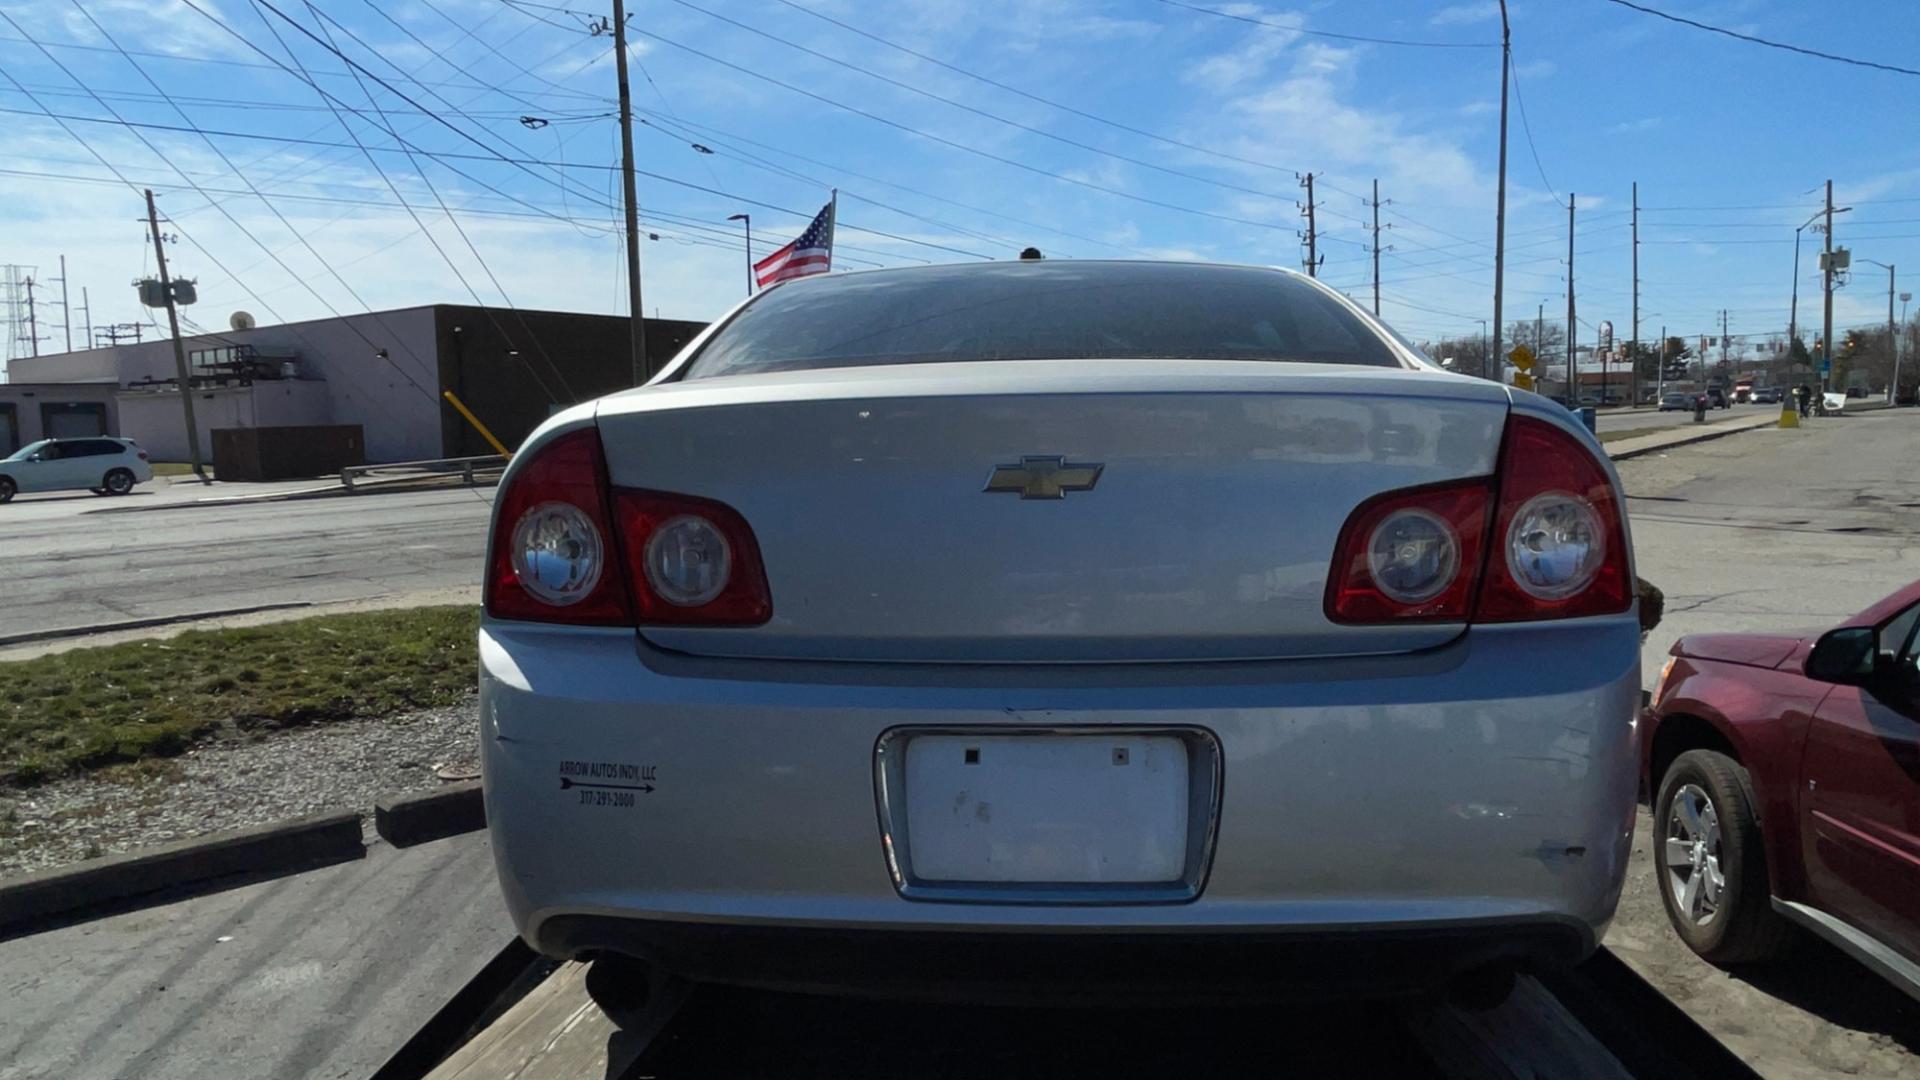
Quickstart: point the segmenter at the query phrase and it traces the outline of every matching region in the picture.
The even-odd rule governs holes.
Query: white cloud
[[[1632,133],[1648,131],[1663,125],[1664,117],[1652,116],[1629,121],[1623,121],[1609,126],[1606,130],[1611,133]]]
[[[1247,27],[1248,32],[1230,49],[1209,56],[1188,68],[1182,77],[1187,81],[1219,93],[1234,92],[1247,83],[1265,76],[1270,68],[1302,35],[1291,30],[1266,27]],[[1297,13],[1271,11],[1252,4],[1234,4],[1219,9],[1280,26],[1304,26],[1306,17]]]
[[[1517,75],[1523,78],[1543,78],[1553,75],[1558,69],[1554,61],[1547,59],[1537,59],[1514,66],[1514,70]]]
[[[1499,19],[1500,9],[1498,0],[1482,0],[1482,2],[1457,4],[1443,8],[1430,17],[1429,23],[1437,26],[1464,25]]]

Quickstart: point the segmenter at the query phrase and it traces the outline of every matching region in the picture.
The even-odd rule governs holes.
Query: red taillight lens
[[[1509,420],[1500,467],[1500,504],[1491,538],[1492,551],[1475,617],[1482,622],[1520,621],[1618,613],[1630,608],[1634,595],[1625,530],[1606,471],[1583,442],[1543,420],[1516,414]]]
[[[497,618],[591,625],[631,625],[634,619],[607,503],[607,473],[597,429],[589,427],[564,434],[538,448],[499,495],[484,600],[487,612]]]
[[[138,459],[144,461],[148,461],[149,457],[147,452],[143,450],[136,451]]]
[[[1606,471],[1581,441],[1544,420],[1516,414],[1509,419],[1496,477],[1389,492],[1363,503],[1348,519],[1337,544],[1325,602],[1328,619],[1342,624],[1429,621],[1507,622],[1618,613],[1629,609],[1633,595],[1625,531]]]
[[[1349,517],[1338,544],[1326,602],[1329,619],[1345,623],[1465,620],[1471,612],[1474,586],[1482,560],[1491,499],[1491,482],[1485,478],[1393,492],[1368,500]]]
[[[640,490],[617,490],[614,495],[614,510],[639,622],[643,625],[736,626],[764,624],[772,614],[771,598],[757,540],[740,514],[720,503],[684,495]]]

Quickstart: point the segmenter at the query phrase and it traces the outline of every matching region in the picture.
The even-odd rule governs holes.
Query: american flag
[[[797,239],[754,264],[754,273],[758,287],[765,287],[784,280],[830,271],[834,224],[834,202],[829,202]]]

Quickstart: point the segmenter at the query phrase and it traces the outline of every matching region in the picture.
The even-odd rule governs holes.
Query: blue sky
[[[840,187],[840,263],[847,268],[1010,256],[1029,243],[1056,257],[1188,257],[1300,266],[1300,173],[1315,172],[1323,279],[1371,301],[1367,195],[1377,177],[1383,201],[1383,315],[1414,338],[1477,334],[1490,314],[1500,56],[1496,5],[1337,0],[1301,5],[1193,1],[1267,26],[1154,0],[757,0],[635,0],[631,15],[643,227],[646,307],[669,317],[711,318],[745,291],[737,212],[751,213],[759,251],[784,243]],[[161,195],[175,270],[201,282],[195,324],[218,328],[239,308],[266,322],[435,301],[623,312],[611,45],[588,28],[610,3],[458,0],[271,0],[287,19],[246,1],[173,0],[1,0],[0,85],[0,262],[36,266],[44,297],[65,253],[74,305],[87,286],[96,324],[146,318],[127,283],[152,268],[140,200],[93,155]],[[1629,189],[1640,183],[1642,332],[1707,333],[1725,307],[1734,334],[1783,330],[1793,269],[1793,229],[1815,210],[1828,177],[1845,206],[1836,235],[1861,258],[1920,267],[1920,79],[1789,54],[1668,23],[1603,0],[1513,0],[1513,42],[1520,98],[1510,134],[1508,317],[1565,318],[1566,195],[1577,194],[1576,276],[1583,342],[1605,318],[1626,338],[1630,316]],[[1898,0],[1815,6],[1790,0],[1652,0],[1674,14],[1836,53],[1913,67],[1920,12]],[[1884,319],[1886,271],[1863,265],[1835,304],[1841,325]],[[1812,234],[1802,261],[1802,326],[1819,319]],[[63,115],[229,132],[217,136],[44,116]],[[1370,44],[1325,33],[1467,47]],[[358,74],[324,45],[327,40],[387,85]]]

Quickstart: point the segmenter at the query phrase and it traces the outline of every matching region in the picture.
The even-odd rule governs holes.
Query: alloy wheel
[[[1723,868],[1722,837],[1716,808],[1703,787],[1686,783],[1675,791],[1664,815],[1664,859],[1671,903],[1686,920],[1696,926],[1709,926],[1719,914],[1726,884]]]

